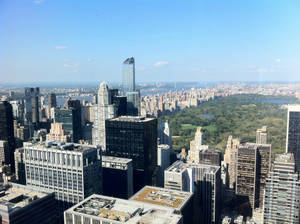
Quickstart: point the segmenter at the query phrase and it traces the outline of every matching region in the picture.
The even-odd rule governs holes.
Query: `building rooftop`
[[[40,198],[42,198],[48,195],[48,193],[43,193],[36,191],[33,190],[33,188],[27,186],[15,184],[11,185],[0,186],[0,210],[3,210],[10,213],[11,212],[18,209],[22,208],[28,205],[32,202]]]
[[[121,163],[126,164],[132,162],[132,159],[118,157],[110,156],[102,156],[102,162],[106,162]]]
[[[146,203],[169,207],[179,210],[190,200],[193,194],[189,192],[186,192],[168,189],[150,186],[146,186],[143,188],[130,198],[130,200],[138,201]]]
[[[294,155],[291,153],[285,153],[283,154],[276,154],[275,157],[275,161],[278,162],[288,163],[292,163],[296,162],[294,160]]]
[[[64,212],[66,213],[71,212],[75,215],[77,213],[86,217],[91,217],[97,220],[108,221],[114,221],[114,223],[119,223],[134,224],[138,223],[149,224],[177,224],[182,217],[181,215],[174,214],[174,209],[164,207],[156,205],[152,205],[134,201],[130,200],[121,199],[99,195],[92,195],[83,201]]]
[[[291,111],[300,112],[300,104],[290,104],[292,105],[288,105],[288,111]]]
[[[81,144],[69,143],[53,141],[46,141],[42,142],[38,142],[26,145],[25,147],[28,147],[38,149],[45,149],[62,150],[66,150],[70,151],[83,152],[88,150],[97,148],[97,146],[93,145]]]
[[[216,173],[220,168],[219,166],[203,164],[191,163],[186,163],[182,161],[178,160],[179,161],[174,162],[171,166],[166,169],[165,171],[170,172],[182,173],[183,172],[188,168],[201,168],[205,169],[205,173]]]
[[[111,121],[116,121],[131,122],[143,122],[153,120],[156,118],[142,117],[144,116],[122,116],[114,118],[110,119],[107,119]]]

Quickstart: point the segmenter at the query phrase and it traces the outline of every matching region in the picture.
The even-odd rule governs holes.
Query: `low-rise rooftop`
[[[178,160],[165,170],[165,171],[170,172],[182,173],[183,172],[188,168],[200,168],[205,169],[205,173],[216,173],[220,168],[219,166],[203,164],[191,163],[187,162],[187,163]]]
[[[181,215],[174,214],[174,209],[164,207],[156,205],[152,205],[130,200],[127,200],[104,196],[102,195],[92,195],[83,201],[69,209],[65,212],[65,216],[69,214],[80,215],[94,220],[98,220],[116,223],[121,223],[134,224],[138,223],[149,224],[176,224],[182,219]]]
[[[0,210],[5,210],[3,211],[11,212],[17,209],[22,208],[28,205],[32,202],[39,199],[44,197],[48,194],[47,193],[43,193],[36,191],[35,191],[29,187],[21,185],[15,184],[11,185],[0,186]]]
[[[121,117],[118,117],[114,118],[108,120],[110,121],[116,121],[131,122],[143,122],[153,120],[156,118],[152,118],[140,116],[119,116]]]
[[[174,190],[156,187],[150,186],[146,186],[129,199],[131,200],[158,205],[173,208],[177,210],[180,210],[191,198],[193,193],[187,192]]]
[[[110,156],[102,156],[102,162],[107,162],[118,163],[122,163],[126,164],[132,162],[132,159],[118,157]]]
[[[46,149],[63,150],[74,151],[81,152],[96,148],[98,147],[94,145],[80,144],[71,143],[52,141],[46,141],[42,142],[38,142],[26,145],[25,147],[28,147],[38,149]]]

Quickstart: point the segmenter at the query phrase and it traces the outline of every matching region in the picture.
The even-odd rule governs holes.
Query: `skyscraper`
[[[265,144],[246,143],[245,145],[240,145],[238,149],[237,157],[236,186],[236,194],[241,196],[245,196],[249,198],[250,206],[252,210],[256,208],[263,208],[264,191],[266,183],[266,179],[269,173],[271,160],[271,145]]]
[[[122,88],[123,96],[124,94],[127,98],[127,115],[133,116],[137,116],[140,115],[140,91],[136,90],[135,83],[135,61],[133,57],[129,58],[127,58],[123,63],[123,81]]]
[[[8,158],[5,160],[6,164],[11,164],[12,169],[14,170],[14,157],[15,143],[14,132],[13,117],[12,106],[6,101],[1,101],[0,104],[0,140],[7,141],[8,145],[8,155],[7,153]]]
[[[68,101],[67,99],[67,107],[72,110],[72,114],[73,132],[73,142],[78,143],[79,141],[82,137],[81,119],[81,107],[80,100],[73,100],[69,99]]]
[[[108,87],[107,83],[103,82],[100,85],[98,92],[98,104],[96,104],[94,110],[95,114],[94,119],[93,137],[92,137],[94,146],[95,145],[100,145],[103,151],[106,147],[106,137],[105,120],[110,118],[114,118],[116,115],[116,109],[114,105],[112,103],[112,99],[111,92]]]
[[[227,164],[228,174],[229,179],[228,184],[230,189],[234,189],[235,188],[236,180],[236,172],[237,156],[238,148],[240,144],[240,140],[239,139],[235,139],[230,135],[228,138],[226,149],[224,157],[224,162]]]
[[[266,181],[266,186],[264,200],[264,223],[299,223],[300,211],[300,183],[299,174],[295,170],[295,163],[294,156],[291,152],[286,154],[280,154],[276,156],[274,163],[273,169],[270,174]]]
[[[25,120],[27,124],[29,124],[33,123],[35,127],[39,122],[40,99],[40,91],[39,87],[33,88],[26,87],[25,90]]]
[[[127,58],[123,63],[123,91],[126,92],[132,92],[136,90],[135,87],[135,61],[133,57],[129,58]]]
[[[150,185],[154,185],[156,181],[157,165],[157,119],[153,118],[123,116],[120,117],[106,120],[106,155],[132,159],[133,164],[134,186],[134,192],[138,191],[142,187],[147,184]]]
[[[48,117],[52,117],[50,116],[50,112],[51,108],[55,108],[57,105],[56,98],[56,94],[54,93],[50,93],[48,96]]]
[[[287,127],[286,146],[286,152],[288,153],[292,153],[294,154],[296,169],[298,171],[300,171],[300,105],[293,105],[288,107],[287,118]]]

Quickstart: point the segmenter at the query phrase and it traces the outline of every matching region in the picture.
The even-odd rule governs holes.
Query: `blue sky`
[[[141,82],[178,81],[300,81],[300,0],[263,0],[233,1],[227,0],[187,1],[165,0],[161,1],[149,0],[109,0],[105,1],[53,0],[0,0],[0,82],[64,82],[68,81],[83,82],[103,81],[114,82],[121,81],[122,62],[128,57],[134,56],[136,60],[136,81]]]

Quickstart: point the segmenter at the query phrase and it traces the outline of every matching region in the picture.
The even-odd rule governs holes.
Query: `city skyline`
[[[116,4],[108,2],[91,2],[87,4],[80,2],[72,2],[72,6],[65,2],[33,0],[20,2],[14,1],[4,1],[0,3],[0,26],[4,28],[0,40],[0,78],[0,82],[28,82],[32,81],[47,82],[80,82],[84,81],[97,82],[108,80],[112,82],[122,82],[122,61],[129,57],[134,56],[136,60],[136,82],[183,81],[209,82],[220,81],[299,81],[300,66],[298,62],[300,58],[298,40],[300,36],[299,26],[300,17],[298,13],[300,6],[300,2],[290,0],[288,5],[283,1],[272,2],[268,1],[254,1],[248,2],[228,1],[224,2],[218,1],[190,1],[186,3],[178,1],[166,1],[162,2],[154,1],[139,2],[135,1],[120,2]]]

